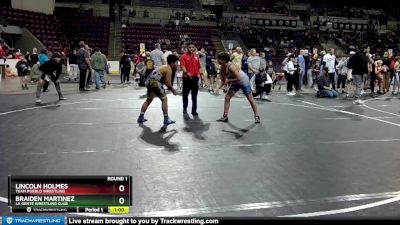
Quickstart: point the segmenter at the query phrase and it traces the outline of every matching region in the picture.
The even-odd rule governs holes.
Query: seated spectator
[[[335,98],[339,95],[338,94],[335,90],[332,89],[332,85],[329,77],[328,68],[326,67],[323,68],[323,73],[322,75],[318,77],[318,88],[317,97],[322,97]]]

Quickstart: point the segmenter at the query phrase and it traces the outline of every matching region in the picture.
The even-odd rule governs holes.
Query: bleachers
[[[0,17],[4,18],[12,25],[25,27],[51,51],[62,51],[65,47],[69,48],[73,47],[77,47],[80,40],[83,40],[92,47],[100,47],[104,53],[107,53],[108,49],[109,23],[107,18],[95,17],[93,15],[93,11],[89,11],[79,12],[77,8],[66,8],[56,9],[55,15],[48,15],[40,13],[22,10],[1,6],[0,9]]]
[[[193,1],[191,0],[170,0],[166,1],[148,0],[141,0],[141,5],[144,6],[155,7],[174,8],[184,8],[189,9],[193,8]]]
[[[369,44],[372,53],[382,54],[389,49],[393,49],[397,54],[399,49],[398,45],[399,41],[399,36],[393,33],[378,34],[372,31],[367,32],[359,33],[350,32],[352,33],[345,33],[340,36],[337,36],[337,40],[341,42],[342,45],[346,47],[348,51],[353,50],[357,50],[361,48],[365,44]]]
[[[0,17],[4,18],[12,25],[20,26],[25,27],[33,33],[46,47],[55,51],[60,51],[64,46],[68,45],[68,42],[61,31],[59,26],[59,22],[54,16],[41,13],[34,12],[16,9],[10,7],[0,6]]]
[[[320,4],[314,4],[313,7],[316,11],[318,15],[333,16],[337,17],[356,18],[362,18],[363,16],[362,10],[358,8],[345,6],[319,3]]]
[[[140,43],[146,43],[146,48],[151,49],[154,45],[159,39],[169,39],[171,43],[169,49],[180,49],[180,35],[187,34],[195,44],[198,49],[204,47],[208,52],[212,51],[215,52],[212,42],[211,35],[212,37],[212,28],[203,26],[189,27],[190,28],[184,27],[177,28],[173,27],[162,27],[161,25],[151,24],[135,24],[131,25],[127,25],[126,28],[122,28],[122,47],[131,52],[138,52]],[[162,48],[168,48],[168,46],[164,45],[163,44]]]
[[[107,54],[108,50],[109,32],[109,22],[107,18],[101,17],[97,17],[93,16],[93,10],[88,10],[80,12],[78,8],[72,8],[60,7],[55,9],[55,16],[59,19],[61,27],[60,26],[61,31],[65,34],[68,40],[71,47],[78,47],[79,41],[83,40],[91,47],[99,47],[103,53]]]
[[[233,0],[231,1],[237,11],[244,12],[256,12],[273,13],[274,11],[274,9],[275,1],[271,0]]]
[[[276,65],[280,64],[285,56],[290,52],[291,53],[296,52],[299,48],[308,47],[312,47],[318,44],[318,39],[316,35],[305,31],[294,31],[286,30],[270,29],[255,27],[251,27],[249,28],[241,28],[240,32],[240,36],[243,41],[248,49],[255,48],[258,52],[265,51],[265,47],[266,48],[270,49],[274,56],[273,60]]]

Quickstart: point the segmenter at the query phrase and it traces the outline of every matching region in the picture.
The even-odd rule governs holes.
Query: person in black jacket
[[[50,81],[51,80],[54,84],[58,93],[59,97],[59,100],[67,100],[63,96],[61,92],[60,86],[60,82],[59,80],[62,70],[61,54],[60,54],[56,52],[52,56],[51,60],[47,61],[38,68],[42,71],[42,75],[41,78],[38,83],[36,94],[36,103],[40,105],[41,101],[40,96],[42,87],[45,81],[45,80]]]
[[[216,80],[216,77],[217,73],[215,65],[211,58],[207,58],[206,61],[206,69],[208,77],[209,81],[210,79],[209,91],[210,93],[214,93],[216,89],[217,88],[215,84]]]
[[[21,60],[17,62],[16,66],[15,66],[18,72],[18,76],[20,77],[20,83],[23,91],[24,90],[28,90],[27,82],[26,77],[27,76],[29,75],[30,71],[30,67],[27,61],[24,57],[25,56],[21,56]]]
[[[125,52],[123,52],[121,56],[120,63],[121,80],[121,84],[124,84],[125,82],[129,83],[129,77],[131,69],[131,57]]]

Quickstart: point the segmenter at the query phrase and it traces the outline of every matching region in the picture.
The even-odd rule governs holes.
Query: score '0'
[[[119,191],[122,192],[124,192],[125,188],[124,185],[120,185],[119,187]]]

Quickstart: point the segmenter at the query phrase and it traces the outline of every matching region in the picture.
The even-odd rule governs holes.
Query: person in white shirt
[[[328,68],[329,78],[330,78],[333,90],[337,91],[336,90],[335,83],[335,72],[336,56],[334,55],[335,51],[336,50],[332,48],[330,52],[325,55],[324,56],[322,62],[323,62],[323,66]]]
[[[294,91],[293,93],[293,85],[295,84],[295,80],[296,80],[294,76],[295,76],[295,71],[297,70],[294,65],[295,57],[292,55],[290,55],[288,59],[286,67],[287,73],[286,80],[287,78],[287,91],[288,91],[287,95],[291,96],[296,95]]]
[[[168,56],[173,54],[172,51],[168,50],[164,50],[164,59],[167,59]]]
[[[153,60],[155,68],[156,67],[161,67],[162,65],[166,65],[166,58],[164,58],[164,54],[161,49],[161,47],[159,43],[157,43],[155,44],[155,48],[154,50],[150,52],[150,56],[151,60]]]
[[[190,21],[190,19],[187,15],[185,18],[185,24],[188,28]]]

